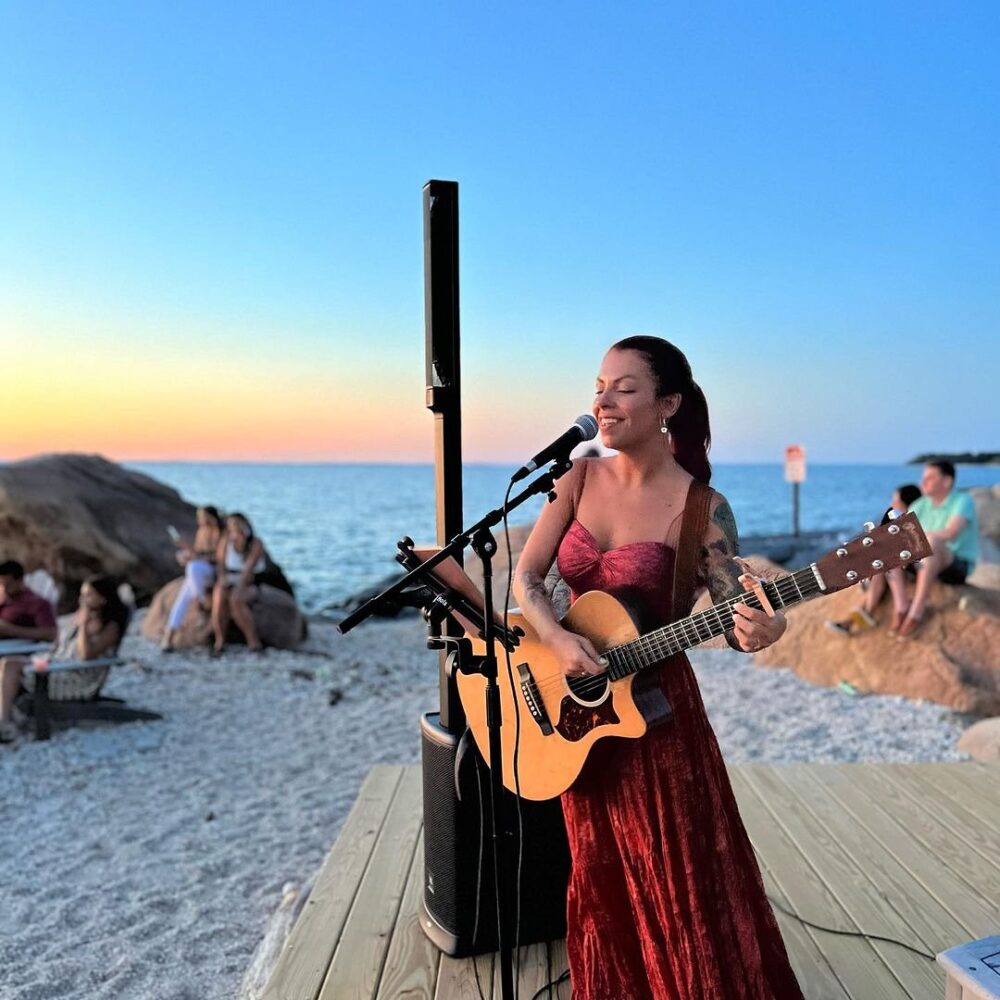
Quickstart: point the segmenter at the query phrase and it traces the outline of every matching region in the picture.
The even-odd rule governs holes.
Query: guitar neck
[[[613,679],[620,679],[733,629],[733,605],[741,602],[762,611],[762,606],[757,596],[748,591],[624,644],[605,650],[603,654],[608,660],[608,675]],[[803,602],[823,592],[824,588],[815,563],[802,569],[762,584],[765,593],[773,608],[783,609]]]

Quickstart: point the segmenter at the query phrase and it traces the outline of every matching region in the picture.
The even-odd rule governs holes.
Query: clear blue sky
[[[231,455],[240,422],[194,451],[183,419],[175,441],[166,433],[184,365],[192,365],[191,412],[245,408],[247,456],[254,456],[253,418],[280,408],[278,443],[260,444],[259,457],[278,457],[297,420],[314,431],[290,457],[429,458],[431,421],[423,409],[422,184],[432,176],[460,181],[468,458],[521,458],[587,408],[601,354],[611,341],[638,331],[666,336],[686,350],[713,409],[716,461],[778,460],[784,444],[801,440],[816,461],[901,461],[920,449],[999,449],[1000,301],[1000,6],[993,4],[463,4],[7,3],[0,7],[0,320],[17,362],[45,372],[17,402],[24,421],[45,426],[46,439],[6,426],[0,456],[65,445],[104,392],[116,426],[87,426],[85,444],[123,458]],[[56,384],[66,423],[30,411],[59,409],[44,390]]]

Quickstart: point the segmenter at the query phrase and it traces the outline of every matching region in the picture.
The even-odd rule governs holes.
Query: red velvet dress
[[[574,1000],[801,1000],[802,995],[792,971],[762,881],[691,666],[682,653],[658,667],[661,687],[673,708],[673,719],[636,740],[606,739],[595,746],[577,783],[561,797],[573,862],[568,896],[567,939]],[[674,549],[663,542],[638,542],[604,552],[583,525],[573,520],[559,547],[559,571],[574,595],[597,589],[618,597],[639,615],[643,633],[677,618],[671,607]]]

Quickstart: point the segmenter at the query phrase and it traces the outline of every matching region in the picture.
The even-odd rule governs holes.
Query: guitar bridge
[[[544,736],[554,733],[553,727],[545,710],[544,704],[540,696],[534,679],[531,674],[527,663],[523,663],[516,666],[520,676],[520,687],[522,695],[532,717],[539,726]]]

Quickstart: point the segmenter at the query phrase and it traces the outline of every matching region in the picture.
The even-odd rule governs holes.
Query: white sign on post
[[[790,483],[800,483],[806,480],[806,457],[805,448],[800,445],[790,445],[785,448],[785,466],[784,479]]]

